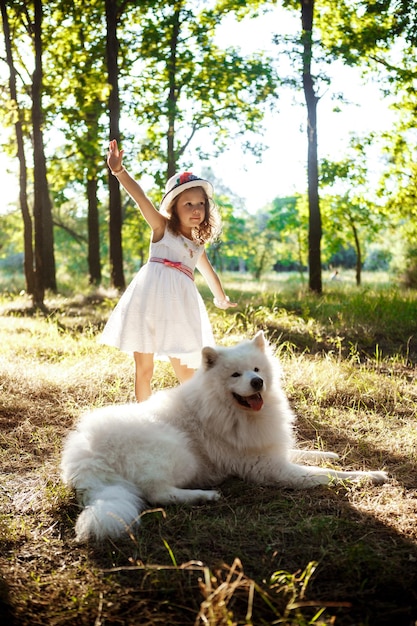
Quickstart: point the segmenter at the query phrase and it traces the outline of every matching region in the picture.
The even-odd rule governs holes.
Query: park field
[[[385,469],[391,479],[383,486],[349,484],[304,491],[250,485],[233,478],[219,486],[223,496],[218,502],[189,507],[181,505],[146,511],[137,530],[120,543],[107,541],[101,545],[77,545],[73,538],[78,506],[73,494],[60,482],[59,465],[63,439],[81,412],[91,407],[133,401],[133,364],[130,356],[97,344],[97,337],[118,298],[105,290],[74,292],[46,297],[47,315],[32,310],[29,298],[4,285],[0,301],[0,624],[21,626],[260,625],[412,626],[417,622],[417,293],[392,286],[384,275],[364,275],[360,289],[348,273],[338,282],[325,279],[322,296],[310,294],[299,276],[273,275],[259,283],[242,274],[222,276],[228,295],[239,303],[237,309],[217,311],[204,284],[198,280],[219,345],[231,345],[263,328],[283,365],[283,383],[297,417],[297,434],[300,447],[335,451],[341,456],[335,467],[346,469]],[[168,365],[157,364],[154,389],[176,384]]]

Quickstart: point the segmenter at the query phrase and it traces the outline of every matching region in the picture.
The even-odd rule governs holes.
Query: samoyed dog
[[[76,522],[76,537],[79,542],[122,537],[139,519],[140,513],[151,506],[218,500],[220,493],[212,489],[231,475],[260,484],[276,484],[283,487],[301,489],[364,478],[376,483],[383,483],[388,477],[381,471],[338,471],[324,467],[296,463],[305,460],[337,459],[336,453],[294,450],[293,415],[281,386],[278,363],[260,330],[254,337],[233,347],[203,348],[201,365],[192,379],[178,387],[157,392],[146,402],[100,408],[84,415],[64,444],[61,467],[64,482],[75,489],[83,509]]]

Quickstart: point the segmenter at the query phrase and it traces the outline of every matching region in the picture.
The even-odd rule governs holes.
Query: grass
[[[194,507],[172,506],[144,513],[140,527],[125,541],[78,547],[73,538],[78,503],[60,481],[59,464],[62,441],[81,411],[93,406],[133,400],[133,368],[130,356],[96,344],[96,337],[115,302],[106,292],[47,297],[49,316],[35,315],[26,296],[9,293],[0,298],[0,463],[0,623],[23,625],[191,625],[334,624],[344,626],[411,625],[417,620],[417,467],[416,436],[417,293],[395,290],[382,280],[371,282],[369,275],[359,291],[347,278],[340,284],[327,283],[322,297],[313,296],[290,277],[271,277],[259,284],[247,277],[224,276],[228,294],[239,302],[238,310],[223,312],[214,308],[204,284],[200,284],[219,343],[232,344],[262,327],[276,346],[283,368],[283,382],[296,414],[299,445],[338,451],[341,467],[360,469],[386,469],[391,477],[387,486],[349,485],[300,492],[245,484],[234,478],[221,485],[222,500]],[[154,382],[156,388],[176,384],[169,367],[159,363]]]

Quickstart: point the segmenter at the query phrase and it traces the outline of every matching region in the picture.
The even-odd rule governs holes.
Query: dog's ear
[[[209,369],[213,367],[215,364],[218,358],[218,353],[214,348],[210,347],[204,347],[202,350],[202,363],[205,368],[205,369]]]
[[[257,332],[252,341],[258,349],[264,352],[267,344],[264,334],[265,333],[261,330]]]

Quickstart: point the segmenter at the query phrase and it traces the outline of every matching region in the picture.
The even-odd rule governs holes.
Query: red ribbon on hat
[[[178,180],[178,184],[183,184],[190,181],[190,180],[194,180],[198,178],[190,172],[184,172],[182,173],[181,173]]]

